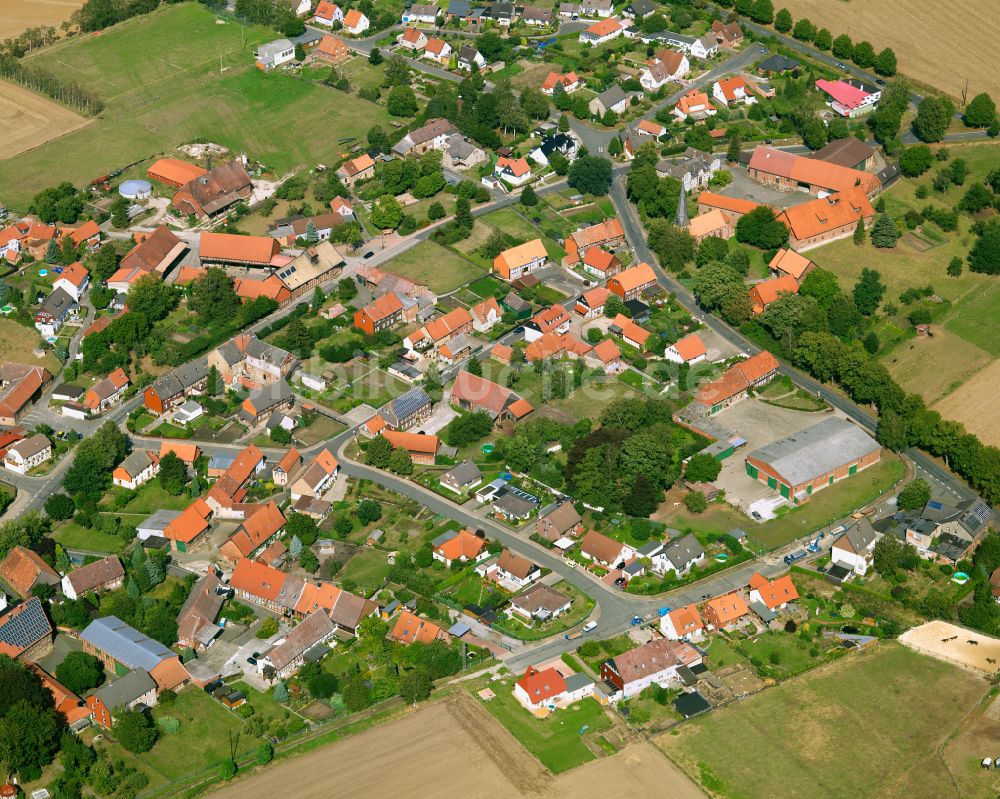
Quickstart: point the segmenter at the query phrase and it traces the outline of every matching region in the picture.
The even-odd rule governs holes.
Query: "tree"
[[[414,703],[426,699],[431,695],[432,683],[430,676],[424,668],[416,668],[404,673],[400,679],[399,690],[401,696],[407,703]]]
[[[377,502],[370,499],[362,499],[357,504],[355,512],[359,520],[364,524],[368,524],[378,521],[382,515],[382,506]]]
[[[803,142],[810,150],[817,150],[822,148],[827,142],[827,129],[823,122],[818,118],[811,116],[803,126],[801,132]]]
[[[355,282],[349,278],[343,278],[338,283],[337,293],[338,299],[344,302],[348,302],[352,299],[357,296],[358,292],[357,286]]]
[[[435,201],[429,207],[427,212],[428,220],[433,221],[442,219],[447,215],[443,203]]]
[[[274,751],[272,745],[267,742],[262,742],[255,748],[255,759],[259,765],[267,765],[273,759]],[[377,49],[372,52],[377,52]]]
[[[786,8],[782,8],[776,13],[774,20],[774,26],[776,30],[782,33],[786,33],[791,30],[793,23],[793,19],[790,13]]]
[[[913,546],[904,542],[892,535],[885,535],[878,540],[873,549],[873,565],[877,573],[888,579],[892,579],[896,574],[898,570],[911,570],[919,564],[919,558]]]
[[[863,69],[867,69],[875,63],[876,55],[873,47],[869,41],[861,41],[856,44],[852,53],[852,61]]]
[[[455,212],[453,224],[460,229],[471,231],[473,227],[474,223],[471,213],[471,205],[469,199],[460,196],[456,199]]]
[[[698,245],[695,262],[698,267],[702,267],[712,262],[719,261],[723,261],[729,252],[729,241],[716,236],[708,236]]]
[[[882,213],[877,216],[870,232],[871,243],[877,248],[891,248],[895,246],[899,238],[899,231],[894,220],[887,213]]]
[[[917,115],[913,124],[914,132],[923,142],[936,142],[941,140],[950,124],[954,109],[950,100],[933,96],[923,97],[918,106]]]
[[[369,465],[375,468],[384,469],[388,467],[393,453],[393,448],[389,441],[380,435],[374,437],[367,445],[365,452],[365,462]]]
[[[730,133],[729,137],[729,141],[727,149],[727,161],[732,164],[738,163],[741,150],[741,139],[737,133]]]
[[[990,95],[986,93],[980,93],[973,98],[966,107],[963,119],[966,125],[970,127],[988,127],[996,120],[996,107]]]
[[[808,18],[802,18],[796,22],[792,30],[792,34],[794,38],[800,41],[810,41],[816,36],[816,27]]]
[[[788,228],[776,219],[774,212],[769,206],[759,206],[743,216],[737,221],[736,234],[737,241],[749,244],[765,250],[776,249],[783,246],[787,243],[789,235]]]
[[[373,205],[370,218],[373,225],[382,230],[394,229],[398,227],[402,221],[403,215],[403,208],[397,199],[391,195],[387,194],[379,198]]]
[[[305,514],[296,512],[288,513],[286,518],[285,529],[286,532],[299,540],[303,544],[310,547],[319,538],[319,530],[316,521],[311,517]]]
[[[406,61],[402,56],[396,54],[391,56],[385,67],[383,72],[385,81],[391,86],[409,86],[411,83],[411,71],[409,66]]]
[[[158,275],[149,274],[141,277],[132,284],[127,295],[127,304],[130,312],[142,314],[151,322],[156,322],[166,317],[169,312],[176,306],[178,297],[172,285],[162,280]]]
[[[308,690],[313,697],[319,699],[328,699],[336,692],[338,685],[337,677],[331,673],[320,669],[310,676],[307,683]]]
[[[160,484],[170,496],[180,496],[183,492],[188,479],[187,467],[174,452],[167,452],[160,460],[160,468],[158,478]]]
[[[343,688],[341,694],[345,705],[350,712],[358,712],[369,706],[370,700],[370,692],[368,687],[364,681],[359,677],[353,677]]]
[[[130,206],[129,202],[124,196],[118,196],[112,203],[109,209],[111,216],[111,222],[114,227],[118,229],[123,229],[129,226],[128,210]],[[50,244],[54,244],[54,239]]]
[[[69,652],[56,669],[56,679],[71,691],[77,694],[81,694],[100,685],[104,678],[103,666],[97,658],[81,651]]]
[[[379,47],[375,46],[377,47],[373,47],[369,55],[369,63],[373,65],[379,65],[383,62],[384,58]]]
[[[649,246],[654,250],[662,266],[673,271],[680,271],[684,265],[694,259],[694,240],[686,229],[679,228],[664,219],[654,219],[647,225]]]
[[[863,219],[859,219],[852,235],[853,242],[856,246],[860,246],[864,244],[866,237],[866,231]]]
[[[632,517],[645,518],[654,513],[663,497],[663,490],[645,474],[636,475],[631,489],[621,502],[623,511]]]
[[[957,277],[961,276],[963,268],[963,263],[961,257],[955,256],[950,261],[947,268],[947,274],[952,277]]]
[[[908,483],[899,494],[897,500],[897,505],[900,510],[908,511],[919,510],[925,507],[931,498],[931,490],[929,485],[925,480],[918,478]]]
[[[48,701],[36,705],[26,698],[17,699],[0,717],[0,759],[9,773],[18,772],[30,779],[31,775],[40,773],[41,767],[48,764],[58,749],[61,726],[59,718],[51,708],[51,697],[46,697]],[[5,692],[10,692],[9,686],[5,686]]]
[[[201,322],[206,324],[227,322],[234,318],[240,305],[240,300],[234,289],[232,280],[224,270],[211,266],[203,276],[193,282],[188,300],[188,307],[197,314]]]
[[[814,46],[821,51],[826,51],[831,49],[833,38],[831,33],[827,28],[822,28],[817,31],[813,41]]]
[[[44,507],[45,513],[51,518],[55,520],[63,520],[71,518],[75,510],[75,504],[72,498],[64,493],[57,493],[49,496],[46,501]]]
[[[132,710],[118,711],[112,730],[117,741],[125,750],[135,754],[139,754],[149,751],[158,740],[158,730],[149,713]]]
[[[265,640],[277,634],[278,630],[278,623],[276,619],[272,617],[268,617],[264,619],[256,633],[256,637],[260,640]]]
[[[933,163],[934,159],[933,153],[927,145],[922,144],[905,148],[901,153],[899,157],[900,163],[900,168],[903,175],[909,177],[916,177],[922,175],[930,168]]]
[[[1000,274],[1000,226],[995,222],[986,225],[969,252],[968,260],[971,271],[986,274]]]
[[[522,190],[519,201],[522,205],[530,207],[538,204],[539,200],[535,191],[531,185],[527,185]]]
[[[891,77],[895,75],[897,71],[897,60],[896,55],[891,48],[886,48],[879,52],[874,61],[874,69],[877,74],[884,77]]]
[[[396,474],[405,475],[413,474],[413,463],[410,454],[403,448],[393,450],[389,460],[388,469]]]
[[[594,195],[606,195],[610,188],[612,177],[612,165],[609,159],[589,155],[584,155],[579,157],[570,165],[568,176],[568,185],[582,193]]]
[[[869,354],[874,355],[878,353],[881,345],[878,335],[875,331],[870,331],[865,337],[863,341],[863,345],[865,349]]]
[[[834,39],[832,43],[832,52],[834,56],[843,59],[850,59],[853,53],[853,44],[851,38],[845,34],[841,34]]]
[[[691,491],[684,498],[684,503],[687,509],[692,513],[698,514],[704,512],[707,508],[708,504],[704,493],[697,491]]]
[[[859,311],[866,316],[871,316],[877,309],[882,299],[886,287],[881,281],[879,272],[868,268],[864,268],[853,290],[853,299]]]
[[[418,107],[415,95],[412,89],[409,85],[396,85],[390,90],[387,101],[386,107],[390,115],[398,117],[407,117],[416,115]]]
[[[705,453],[699,453],[692,456],[688,462],[685,472],[685,478],[691,482],[711,482],[717,478],[721,470],[721,464],[717,459],[710,455]]]

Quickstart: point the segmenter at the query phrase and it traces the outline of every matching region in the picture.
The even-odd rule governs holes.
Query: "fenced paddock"
[[[995,674],[1000,668],[1000,640],[939,620],[935,620],[911,629],[899,637],[900,642],[915,651],[989,675]]]

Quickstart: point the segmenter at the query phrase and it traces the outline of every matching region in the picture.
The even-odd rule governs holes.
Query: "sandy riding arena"
[[[1000,670],[1000,640],[953,625],[943,621],[932,621],[905,632],[899,639],[901,643],[921,653],[991,675]]]
[[[87,125],[92,121],[66,107],[41,95],[6,81],[0,81],[0,159],[9,158],[59,136]]]
[[[275,765],[212,794],[213,799],[244,799],[248,796],[285,796],[293,783],[296,799],[326,799],[331,796],[372,797],[384,798],[408,796],[423,799],[508,799],[530,796],[557,799],[582,799],[612,796],[669,796],[673,799],[704,799],[704,794],[648,743],[633,743],[612,757],[602,758],[553,778],[492,716],[467,697],[458,697],[425,707],[410,715],[309,753]]]
[[[968,79],[969,98],[982,91],[1000,94],[1000,49],[993,44],[1000,38],[1000,18],[996,13],[996,0],[832,0],[788,0],[774,4],[776,8],[787,7],[794,19],[807,18],[819,27],[827,27],[834,37],[846,33],[855,41],[868,40],[877,51],[890,46],[897,53],[899,72],[960,98]],[[969,27],[959,22],[974,20],[975,40],[984,44],[979,46],[969,41]],[[948,52],[947,58],[927,57],[934,52]]]

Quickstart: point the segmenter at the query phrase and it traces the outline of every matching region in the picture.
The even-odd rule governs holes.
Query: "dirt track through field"
[[[1000,359],[979,372],[953,392],[933,405],[933,409],[941,413],[944,418],[962,422],[968,431],[977,435],[984,444],[1000,446],[1000,403],[996,400],[1000,393]]]
[[[84,127],[91,121],[66,107],[41,95],[6,81],[0,81],[0,160],[11,157],[71,131]]]
[[[643,797],[668,796],[672,799],[704,799],[704,794],[649,743],[633,743],[614,756],[595,761],[554,778],[469,696],[462,695],[427,706],[408,716],[315,751],[284,761],[211,794],[214,799],[244,799],[248,796],[294,796],[298,799],[327,799],[332,796],[441,799],[517,799],[528,796],[552,799],[606,798],[611,795]]]
[[[26,29],[46,25],[58,28],[62,22],[70,17],[71,13],[83,5],[83,0],[0,0],[0,40],[16,36]]]
[[[828,28],[834,37],[846,33],[855,41],[868,40],[877,51],[890,46],[896,52],[900,72],[959,98],[968,79],[969,98],[984,91],[1000,96],[1000,48],[995,44],[1000,38],[1000,22],[996,0],[788,0],[774,4],[776,8],[787,7],[795,20],[805,17],[818,26]]]

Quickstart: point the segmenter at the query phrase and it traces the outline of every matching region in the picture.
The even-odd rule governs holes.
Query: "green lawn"
[[[457,254],[431,241],[423,241],[387,262],[383,267],[388,271],[408,277],[417,282],[427,285],[438,294],[447,293],[469,282],[483,277],[485,271]]]
[[[36,192],[65,179],[82,186],[99,176],[195,140],[216,142],[259,161],[279,175],[300,166],[337,162],[342,150],[337,138],[363,136],[372,125],[389,123],[385,108],[348,94],[286,74],[264,74],[252,66],[254,44],[274,38],[273,32],[243,28],[232,22],[216,26],[216,16],[200,4],[165,5],[161,10],[114,27],[98,36],[88,35],[69,39],[32,57],[29,62],[84,84],[106,98],[107,110],[90,125],[0,163],[0,184],[6,187],[4,199],[10,207],[25,208]]]
[[[873,797],[928,799],[958,795],[935,750],[986,689],[982,679],[951,665],[908,650],[888,641],[865,653],[845,656],[840,662],[695,719],[675,733],[654,740],[680,766],[715,795],[751,799],[779,796],[840,798]],[[754,741],[753,749],[759,756],[733,756],[732,741]]]
[[[350,559],[338,576],[340,580],[350,579],[355,582],[365,594],[382,586],[389,569],[386,553],[380,550],[362,550]]]
[[[496,694],[494,699],[484,703],[484,707],[517,739],[519,743],[553,773],[560,773],[595,759],[594,755],[581,741],[581,730],[587,726],[587,733],[599,732],[611,727],[611,721],[601,706],[593,698],[587,698],[568,708],[557,710],[545,719],[537,719],[521,706],[513,696],[511,684],[504,682],[489,684]]]
[[[121,509],[121,513],[144,514],[151,514],[160,509],[177,510],[184,510],[191,502],[191,498],[186,492],[178,496],[172,496],[166,492],[157,480],[152,480],[140,488],[134,498]]]
[[[68,521],[55,527],[50,536],[65,548],[70,549],[77,549],[97,552],[120,553],[124,550],[128,542],[120,536],[106,534],[94,529],[87,529],[72,521]]]
[[[176,701],[170,706],[158,705],[153,710],[153,718],[174,717],[180,721],[180,729],[176,734],[163,735],[150,751],[139,756],[128,753],[120,745],[109,743],[107,738],[96,746],[106,749],[114,758],[121,758],[128,764],[136,767],[150,776],[150,788],[157,788],[175,780],[187,778],[200,772],[217,768],[218,763],[229,757],[229,734],[239,732],[243,724],[241,719],[196,686],[189,686],[178,694]],[[247,757],[260,740],[244,735],[239,737],[238,758]]]
[[[768,632],[749,640],[740,642],[738,650],[756,665],[760,664],[770,674],[780,677],[786,677],[802,672],[816,664],[829,647],[819,643],[820,653],[814,656],[810,653],[813,644],[804,641],[796,635],[783,632]]]

